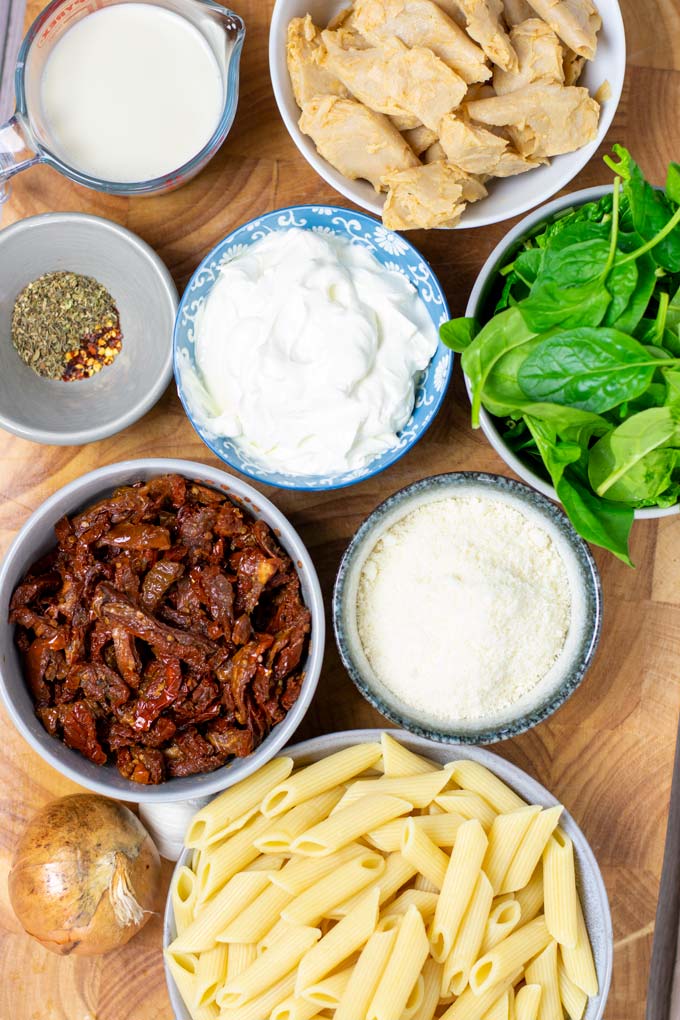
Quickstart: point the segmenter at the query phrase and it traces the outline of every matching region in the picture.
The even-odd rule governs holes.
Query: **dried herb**
[[[15,301],[12,320],[12,342],[22,360],[41,376],[66,381],[88,378],[112,362],[123,346],[119,312],[112,297],[106,288],[93,278],[70,272],[58,271],[45,274],[27,285]]]

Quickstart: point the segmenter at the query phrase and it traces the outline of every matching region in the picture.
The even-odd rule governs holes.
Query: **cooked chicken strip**
[[[521,155],[539,158],[574,151],[596,138],[600,107],[585,88],[548,83],[536,83],[511,93],[466,104],[466,112],[475,121],[491,126],[507,127]],[[440,130],[442,142],[446,148],[443,135]]]
[[[345,96],[350,95],[340,81],[326,69],[320,66],[318,59],[320,51],[320,30],[313,24],[310,14],[303,18],[296,18],[291,20],[288,26],[287,43],[287,64],[296,102],[301,107],[314,96],[331,94]]]
[[[579,79],[585,63],[585,57],[578,54],[568,47],[563,47],[564,54],[563,63],[564,83],[567,85],[574,85]]]
[[[493,83],[497,94],[502,95],[516,90],[537,81],[564,82],[563,48],[556,34],[541,19],[532,18],[512,28],[510,38],[519,61],[518,69],[514,72],[495,69]]]
[[[596,36],[602,24],[601,17],[591,0],[529,0],[531,7],[555,32],[563,42],[578,54],[592,60],[595,54],[597,41]]]
[[[511,28],[530,18],[534,17],[534,12],[528,2],[528,0],[504,0],[503,6],[504,8],[504,18],[507,25]]]
[[[446,154],[439,140],[437,140],[425,150],[421,157],[423,163],[428,164],[436,162],[446,162]]]
[[[502,21],[503,4],[501,0],[456,0],[466,17],[468,34],[480,45],[492,63],[506,71],[517,71],[518,59]]]
[[[450,114],[442,119],[439,130],[440,142],[448,161],[469,174],[492,174],[501,157],[508,147],[508,142],[486,129],[469,123],[454,114]],[[482,100],[488,102],[494,100]]]
[[[543,164],[547,163],[548,159],[529,159],[513,149],[509,148],[502,154],[499,161],[496,165],[491,176],[501,178],[517,175],[536,168]]]
[[[421,126],[421,123],[417,117],[411,114],[403,114],[389,117],[390,121],[399,132],[414,130]]]
[[[403,132],[403,136],[418,157],[435,144],[438,140],[435,132],[423,125]]]
[[[420,165],[419,161],[407,143],[386,117],[369,109],[361,103],[331,95],[316,97],[304,106],[299,123],[300,129],[312,138],[320,154],[343,175],[351,179],[367,179],[379,192],[381,177],[392,172]]]
[[[356,99],[378,112],[392,116],[411,114],[427,127],[435,131],[443,116],[459,105],[467,90],[467,85],[455,72],[429,50],[421,47],[408,48],[399,39],[368,49],[355,49],[352,45],[353,35],[341,31],[322,31],[324,53],[320,60],[330,73],[338,77]]]
[[[456,171],[444,163],[433,163],[429,165],[387,175],[383,183],[389,187],[383,211],[383,221],[386,227],[394,230],[425,229],[454,226],[467,205],[464,200],[462,183]]]
[[[455,0],[434,0],[438,7],[453,21],[461,28],[465,31],[466,25],[466,18]]]
[[[466,83],[487,80],[491,75],[491,70],[486,64],[484,53],[455,22],[451,20],[433,0],[356,0],[354,10],[354,23],[359,32],[377,45],[396,37],[408,46],[415,46],[428,48],[462,77]]]

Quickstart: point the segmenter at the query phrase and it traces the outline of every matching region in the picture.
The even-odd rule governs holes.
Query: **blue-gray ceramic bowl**
[[[414,410],[411,418],[399,435],[396,445],[361,468],[328,476],[290,474],[274,470],[252,459],[234,441],[210,432],[201,421],[202,415],[187,383],[188,372],[195,368],[194,325],[199,310],[217,280],[220,268],[243,250],[274,231],[287,230],[294,227],[339,236],[367,249],[387,271],[401,273],[413,284],[437,328],[449,318],[448,306],[442,289],[431,268],[416,249],[403,237],[384,228],[380,222],[368,215],[339,207],[303,205],[276,210],[250,221],[229,234],[205,257],[191,279],[180,302],[174,332],[174,372],[179,396],[194,429],[218,458],[243,474],[261,483],[303,491],[319,491],[341,488],[366,479],[380,472],[399,459],[422,437],[438,412],[450,378],[453,361],[452,353],[440,342],[430,363],[418,382]]]
[[[30,516],[15,538],[0,566],[0,694],[13,723],[30,746],[50,765],[64,776],[94,792],[116,799],[149,804],[184,801],[216,794],[249,775],[270,760],[293,735],[306,713],[317,686],[323,659],[325,628],[323,600],[316,572],[310,557],[299,536],[284,516],[269,500],[247,483],[221,470],[195,462],[165,458],[145,458],[107,465],[84,475],[59,489]],[[310,644],[303,667],[304,679],[298,698],[285,717],[249,756],[234,760],[213,772],[172,779],[156,786],[147,786],[125,779],[113,764],[97,765],[49,734],[35,715],[33,702],[24,678],[12,626],[8,623],[9,603],[13,591],[29,567],[55,545],[54,526],[62,516],[76,513],[97,500],[109,496],[117,487],[175,472],[224,493],[254,518],[265,520],[295,564],[300,579],[302,596],[312,616]]]
[[[598,994],[589,999],[582,1020],[602,1020],[610,987],[613,962],[613,931],[607,892],[597,861],[585,836],[572,816],[565,809],[560,820],[561,827],[573,843],[576,868],[576,880],[593,953],[599,986]],[[391,734],[411,751],[443,765],[452,760],[467,759],[482,764],[507,784],[528,803],[537,804],[547,808],[559,803],[543,786],[520,769],[492,752],[480,748],[443,746],[404,732],[389,730]],[[366,729],[334,733],[315,738],[285,749],[285,753],[293,758],[297,767],[305,766],[355,744],[380,740],[381,730]],[[166,964],[166,979],[170,999],[176,1020],[190,1020],[190,1015]],[[168,895],[164,918],[163,945],[166,949],[177,935],[171,897]],[[181,867],[190,863],[192,851],[185,850],[178,860],[171,888]]]
[[[542,495],[525,485],[503,476],[477,472],[460,472],[429,477],[400,490],[378,506],[359,528],[343,556],[335,583],[332,612],[336,640],[342,660],[353,681],[365,698],[387,718],[417,735],[436,741],[476,744],[492,743],[512,737],[533,727],[553,714],[578,687],[595,654],[601,630],[602,592],[598,570],[586,543],[580,538],[561,509]],[[358,583],[365,561],[383,534],[398,521],[417,507],[450,496],[477,496],[504,500],[547,530],[564,562],[571,590],[572,612],[569,630],[563,650],[555,665],[533,690],[497,716],[477,722],[463,719],[453,720],[445,727],[440,721],[418,715],[386,688],[373,671],[363,649],[357,626],[356,611]]]

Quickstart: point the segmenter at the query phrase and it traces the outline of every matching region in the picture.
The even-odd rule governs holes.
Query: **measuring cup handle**
[[[15,114],[12,118],[0,127],[0,202],[4,201],[6,197],[4,183],[17,173],[24,169],[42,161],[42,157],[36,150],[26,130],[19,117]]]

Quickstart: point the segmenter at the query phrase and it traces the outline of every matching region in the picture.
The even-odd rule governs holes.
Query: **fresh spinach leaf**
[[[646,311],[657,284],[656,267],[650,255],[646,254],[634,262],[637,272],[637,284],[625,307],[620,313],[616,321],[612,321],[608,311],[605,317],[605,324],[610,325],[622,332],[632,334]]]
[[[548,335],[533,349],[519,368],[518,377],[519,383],[526,396],[534,400],[570,405],[585,410],[601,413],[638,396],[649,386],[657,363],[636,340],[611,328],[582,327],[577,329],[561,330]]]
[[[611,551],[628,565],[632,565],[628,551],[628,538],[634,514],[632,509],[598,497],[588,488],[587,482],[579,476],[576,465],[580,457],[580,446],[575,443],[562,443],[557,440],[553,430],[537,419],[527,416],[525,420],[533,436],[543,461],[555,488],[557,497],[561,501],[570,520],[580,535],[588,541]]]
[[[680,285],[673,295],[671,295],[666,315],[666,327],[671,330],[680,333]]]
[[[671,407],[663,406],[642,411],[630,417],[600,439],[590,450],[588,465],[588,478],[596,494],[617,501],[635,502],[635,500],[652,498],[667,488],[675,461],[673,457],[651,456],[678,437],[678,424],[676,415]]]
[[[668,168],[666,182],[666,197],[677,205],[680,205],[680,164],[671,161]]]
[[[514,265],[514,271],[521,280],[529,287],[534,283],[541,269],[543,258],[543,252],[537,248],[530,248],[520,253],[515,260]]]
[[[657,240],[674,216],[675,210],[672,204],[663,192],[659,191],[646,181],[639,166],[635,162],[626,149],[618,145],[613,145],[614,151],[619,158],[618,164],[608,156],[604,161],[623,179],[624,192],[629,202],[634,229],[645,242],[656,242],[650,250],[655,263],[670,272],[680,272],[680,226],[674,228],[661,239]]]
[[[439,331],[440,338],[447,347],[459,353],[466,350],[480,330],[479,322],[475,318],[467,317],[459,317],[441,325]]]
[[[636,262],[622,263],[615,261],[613,266],[606,278],[605,286],[612,300],[601,323],[606,326],[613,325],[626,309],[631,298],[636,290],[638,282],[638,271]]]
[[[528,328],[518,308],[510,308],[491,319],[480,331],[464,352],[461,361],[462,367],[470,382],[472,393],[472,422],[473,428],[479,427],[479,415],[484,387],[487,377],[501,357],[512,349],[526,343],[534,337],[535,333]]]
[[[565,289],[559,284],[549,280],[542,283],[538,280],[528,297],[519,303],[518,307],[527,326],[536,333],[542,333],[557,327],[597,326],[602,322],[612,298],[599,278],[582,285]]]

